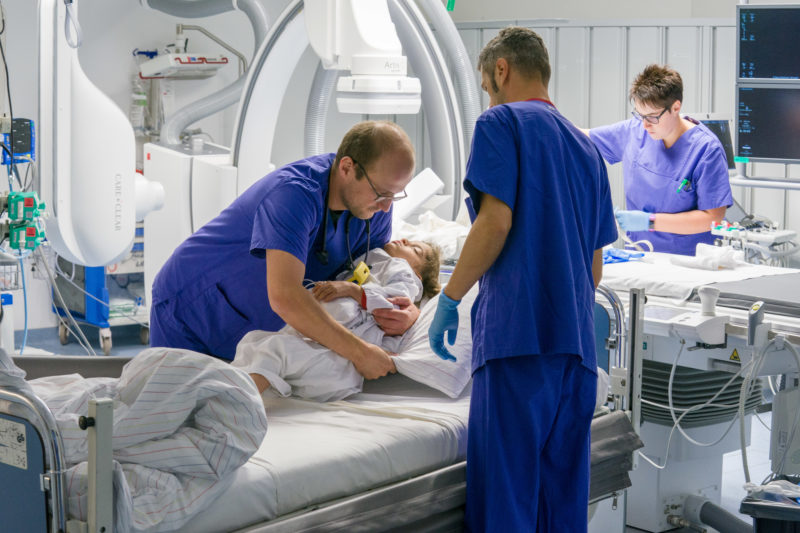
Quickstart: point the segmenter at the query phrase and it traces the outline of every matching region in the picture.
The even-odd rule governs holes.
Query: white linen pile
[[[736,250],[730,246],[716,246],[703,243],[696,244],[696,251],[694,256],[674,255],[670,259],[673,264],[690,268],[695,268],[716,271],[722,268],[732,269],[750,266],[744,259],[744,252],[741,250]]]
[[[44,401],[56,418],[63,439],[69,518],[83,521],[87,520],[88,492],[87,464],[88,450],[87,432],[78,429],[78,417],[87,414],[89,399],[105,397],[114,399],[113,457],[114,467],[115,531],[166,531],[178,528],[217,497],[233,478],[231,474],[248,460],[260,446],[267,429],[266,414],[256,388],[247,374],[219,360],[187,350],[152,348],[140,353],[125,366],[120,378],[84,378],[76,374],[36,379],[26,383],[7,355],[0,365],[0,382],[31,391]]]
[[[463,244],[470,229],[468,225],[443,219],[431,211],[428,211],[419,216],[419,224],[411,224],[395,218],[393,222],[392,239],[403,238],[424,241],[440,247],[443,259],[455,258],[459,256]]]

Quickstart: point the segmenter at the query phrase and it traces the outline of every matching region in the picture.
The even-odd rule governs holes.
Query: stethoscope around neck
[[[321,264],[328,265],[329,261],[329,254],[327,250],[327,227],[330,208],[328,206],[329,194],[330,186],[325,195],[325,201],[324,206],[325,210],[322,222],[323,226],[322,243],[320,248],[315,252],[315,256]],[[355,267],[354,260],[352,253],[349,234],[350,222],[352,218],[352,214],[348,211],[346,216],[345,225],[345,239],[349,263],[347,268],[352,271]],[[368,265],[368,257],[370,246],[370,220],[365,220],[367,239],[367,249],[364,262]]]

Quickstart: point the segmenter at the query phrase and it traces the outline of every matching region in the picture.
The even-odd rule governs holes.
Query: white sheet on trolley
[[[114,399],[114,424],[113,433],[115,531],[164,531],[179,528],[197,512],[207,506],[233,479],[231,474],[248,460],[259,447],[266,433],[267,421],[261,398],[249,377],[241,371],[213,358],[186,350],[154,348],[141,352],[125,366],[120,378],[84,378],[76,374],[43,378],[13,385],[31,390],[46,403],[55,416],[63,439],[69,518],[87,520],[88,490],[87,466],[88,444],[86,432],[78,429],[78,417],[87,414],[89,398],[107,397]],[[6,374],[6,382],[20,377],[9,366],[10,360],[5,355],[5,364],[0,363],[0,374]]]
[[[602,283],[616,291],[623,291],[633,288],[643,288],[648,295],[678,299],[682,301],[688,299],[696,288],[713,283],[735,281],[770,275],[799,272],[799,270],[763,265],[740,264],[734,268],[727,268],[712,270],[693,268],[675,263],[673,254],[655,253],[646,253],[643,260],[604,265]],[[680,255],[677,259],[683,261],[687,259]]]

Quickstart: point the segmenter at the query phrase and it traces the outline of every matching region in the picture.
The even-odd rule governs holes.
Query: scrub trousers
[[[465,526],[469,532],[560,532],[579,533],[587,531],[590,463],[590,427],[595,406],[597,377],[574,355],[532,355],[490,360],[474,372],[468,430],[466,507]]]

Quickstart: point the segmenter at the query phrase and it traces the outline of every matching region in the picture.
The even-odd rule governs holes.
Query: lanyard
[[[549,100],[541,98],[531,98],[524,101],[540,101],[548,104],[554,107],[556,106]]]

